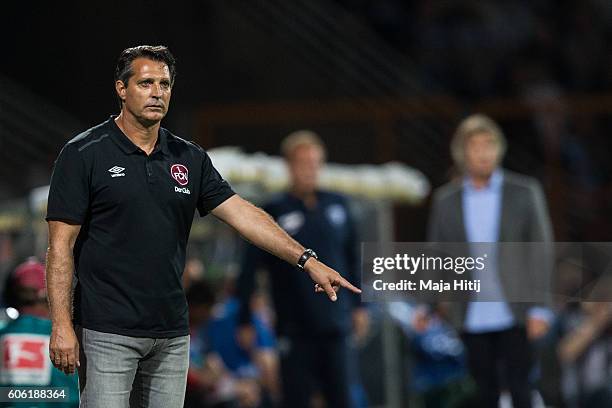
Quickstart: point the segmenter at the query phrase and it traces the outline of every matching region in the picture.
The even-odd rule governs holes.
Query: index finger
[[[358,288],[353,285],[345,279],[343,278],[341,278],[339,282],[341,286],[352,291],[353,292],[359,294],[362,292],[361,289]]]

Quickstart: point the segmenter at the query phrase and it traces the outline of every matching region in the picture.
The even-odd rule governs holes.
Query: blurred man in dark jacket
[[[320,390],[330,407],[350,407],[349,388],[351,381],[347,366],[349,351],[348,343],[350,330],[355,327],[358,335],[364,334],[367,326],[367,313],[360,307],[358,296],[349,295],[339,299],[338,304],[330,306],[313,294],[313,286],[305,274],[289,273],[293,266],[286,265],[254,247],[249,247],[237,287],[242,306],[241,321],[245,324],[249,322],[249,301],[254,289],[254,274],[257,267],[262,266],[271,273],[270,282],[277,319],[276,329],[281,360],[281,373],[283,393],[283,405],[294,408],[310,406],[311,397],[316,389]],[[346,198],[338,194],[319,190],[317,186],[318,177],[325,158],[325,149],[319,138],[311,131],[298,131],[288,136],[283,143],[282,150],[288,165],[291,181],[290,191],[277,197],[264,208],[289,235],[315,250],[319,257],[349,280],[357,280],[358,257],[355,229]],[[244,340],[250,336],[248,326],[243,325],[238,335]]]

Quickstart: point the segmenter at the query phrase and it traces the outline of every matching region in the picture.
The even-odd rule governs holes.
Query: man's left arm
[[[304,252],[305,248],[291,237],[264,211],[237,195],[233,195],[214,208],[211,213],[232,227],[244,238],[255,245],[295,266]],[[356,293],[362,292],[346,280],[337,272],[311,256],[304,265],[305,270],[320,289],[317,291],[325,291],[333,302],[337,299],[336,292],[340,287],[344,287]]]
[[[547,332],[553,317],[552,311],[549,309],[550,303],[550,281],[552,277],[552,266],[554,257],[553,236],[553,232],[544,194],[540,185],[537,181],[533,181],[530,187],[531,209],[528,236],[526,241],[535,243],[534,245],[542,246],[537,249],[537,260],[539,261],[534,263],[539,270],[537,271],[541,285],[539,285],[543,291],[543,298],[539,306],[532,307],[529,311],[527,323],[527,331],[530,338],[534,340],[542,337]]]

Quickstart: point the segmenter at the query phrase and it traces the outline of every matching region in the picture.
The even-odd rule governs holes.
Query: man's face
[[[500,147],[495,137],[491,134],[487,132],[480,132],[467,137],[465,143],[465,167],[468,174],[473,177],[484,178],[489,178],[497,166],[500,152]]]
[[[161,121],[166,114],[168,109],[171,95],[171,80],[168,66],[163,62],[151,60],[146,58],[137,58],[132,63],[132,71],[133,75],[129,78],[127,85],[120,81],[116,81],[116,89],[119,96],[124,101],[123,108],[139,120],[140,123],[147,124],[153,124]]]
[[[293,187],[296,190],[305,193],[310,193],[316,190],[319,174],[323,164],[323,158],[324,154],[321,148],[315,145],[299,145],[290,154],[287,161],[289,171]]]

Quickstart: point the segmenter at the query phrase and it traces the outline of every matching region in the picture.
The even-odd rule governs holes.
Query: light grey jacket
[[[551,265],[553,250],[552,241],[553,237],[550,219],[542,190],[537,180],[503,169],[501,216],[498,242],[544,242],[537,245],[538,251],[543,250],[540,258],[543,262],[535,267],[539,281],[550,284]],[[457,182],[451,182],[441,187],[434,192],[428,227],[428,240],[432,242],[467,242],[463,213],[463,188],[462,179]],[[512,250],[502,246],[498,256],[498,267],[502,289],[508,293],[515,293],[529,288],[529,275],[534,273],[534,265],[516,265],[520,260]],[[450,319],[457,328],[463,328],[467,303],[452,303]],[[535,303],[509,303],[517,324],[524,325],[528,311]],[[546,305],[549,300],[542,296],[543,301],[538,303]],[[517,269],[525,272],[516,276]],[[463,278],[469,279],[469,272]]]

